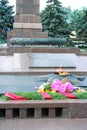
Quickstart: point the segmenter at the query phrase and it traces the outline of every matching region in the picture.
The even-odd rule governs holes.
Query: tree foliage
[[[77,10],[79,9],[77,9],[70,12],[70,8],[67,13],[68,15],[67,20],[68,18],[68,23],[69,25],[68,26],[71,31],[74,31],[72,30],[76,31],[77,35],[77,39],[83,40],[81,39],[86,39],[87,35],[87,28],[86,30],[87,26],[87,8],[83,8],[81,9]]]
[[[79,36],[84,38],[87,39],[87,9],[83,9],[83,15],[81,19],[80,19],[77,27],[78,33]]]
[[[12,15],[14,14],[13,9],[14,6],[9,6],[8,3],[9,3],[8,0],[0,0],[0,41],[5,41],[6,40],[7,32],[8,31],[12,29],[13,27],[14,16]]]
[[[73,10],[72,11],[70,7],[63,7],[61,2],[58,0],[47,0],[47,7],[41,12],[41,16],[43,31],[48,32],[48,36],[51,37],[68,37],[69,39],[69,36],[72,31],[76,31],[77,35],[77,39],[79,37],[81,40],[81,37],[85,37],[86,39],[87,35],[87,8],[82,8],[78,10],[79,9]]]
[[[84,13],[83,9],[78,10],[78,9],[71,11],[71,15],[70,13],[71,17],[70,15],[69,28],[72,32],[73,30],[76,31],[77,35],[79,34],[79,30],[78,26],[82,19],[84,15]]]
[[[41,13],[41,17],[43,29],[43,31],[48,32],[48,36],[51,37],[63,37],[67,35],[68,34],[67,25],[68,25],[66,21],[66,12],[65,12],[63,7],[62,6],[61,2],[60,2],[57,0],[48,0],[47,2],[47,6]]]

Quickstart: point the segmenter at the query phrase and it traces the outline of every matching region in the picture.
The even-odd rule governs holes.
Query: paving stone
[[[9,119],[5,120],[0,120],[0,129],[3,130],[30,130],[28,129],[32,130],[36,130],[40,129],[41,130],[46,130],[50,129],[48,130],[54,130],[52,129],[59,130],[57,129],[62,130],[78,130],[76,129],[82,130],[86,130],[87,128],[87,118],[83,119],[61,119],[56,118],[52,119],[13,119],[7,120]]]

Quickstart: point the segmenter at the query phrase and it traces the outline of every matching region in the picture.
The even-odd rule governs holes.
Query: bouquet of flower
[[[39,87],[37,88],[39,92],[48,92],[52,91],[62,93],[69,92],[73,92],[74,88],[74,87],[67,79],[64,83],[63,80],[55,79],[56,80],[52,80],[54,81],[50,83],[51,82],[44,83]]]

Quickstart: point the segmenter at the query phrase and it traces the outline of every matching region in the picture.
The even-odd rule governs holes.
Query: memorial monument
[[[7,37],[7,44],[9,48],[10,46],[10,38],[16,37],[31,38],[44,38],[48,37],[48,34],[46,32],[42,32],[42,26],[41,19],[39,15],[39,0],[16,0],[16,13],[13,26],[13,30],[10,32],[8,32]]]

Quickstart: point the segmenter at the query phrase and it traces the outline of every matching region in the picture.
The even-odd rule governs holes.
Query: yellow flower
[[[45,90],[46,92],[50,92],[50,90]]]
[[[40,89],[36,91],[40,92],[44,92],[44,90]]]
[[[78,89],[77,91],[78,93],[82,92],[81,89]]]
[[[55,93],[57,91],[53,90],[51,92]]]

